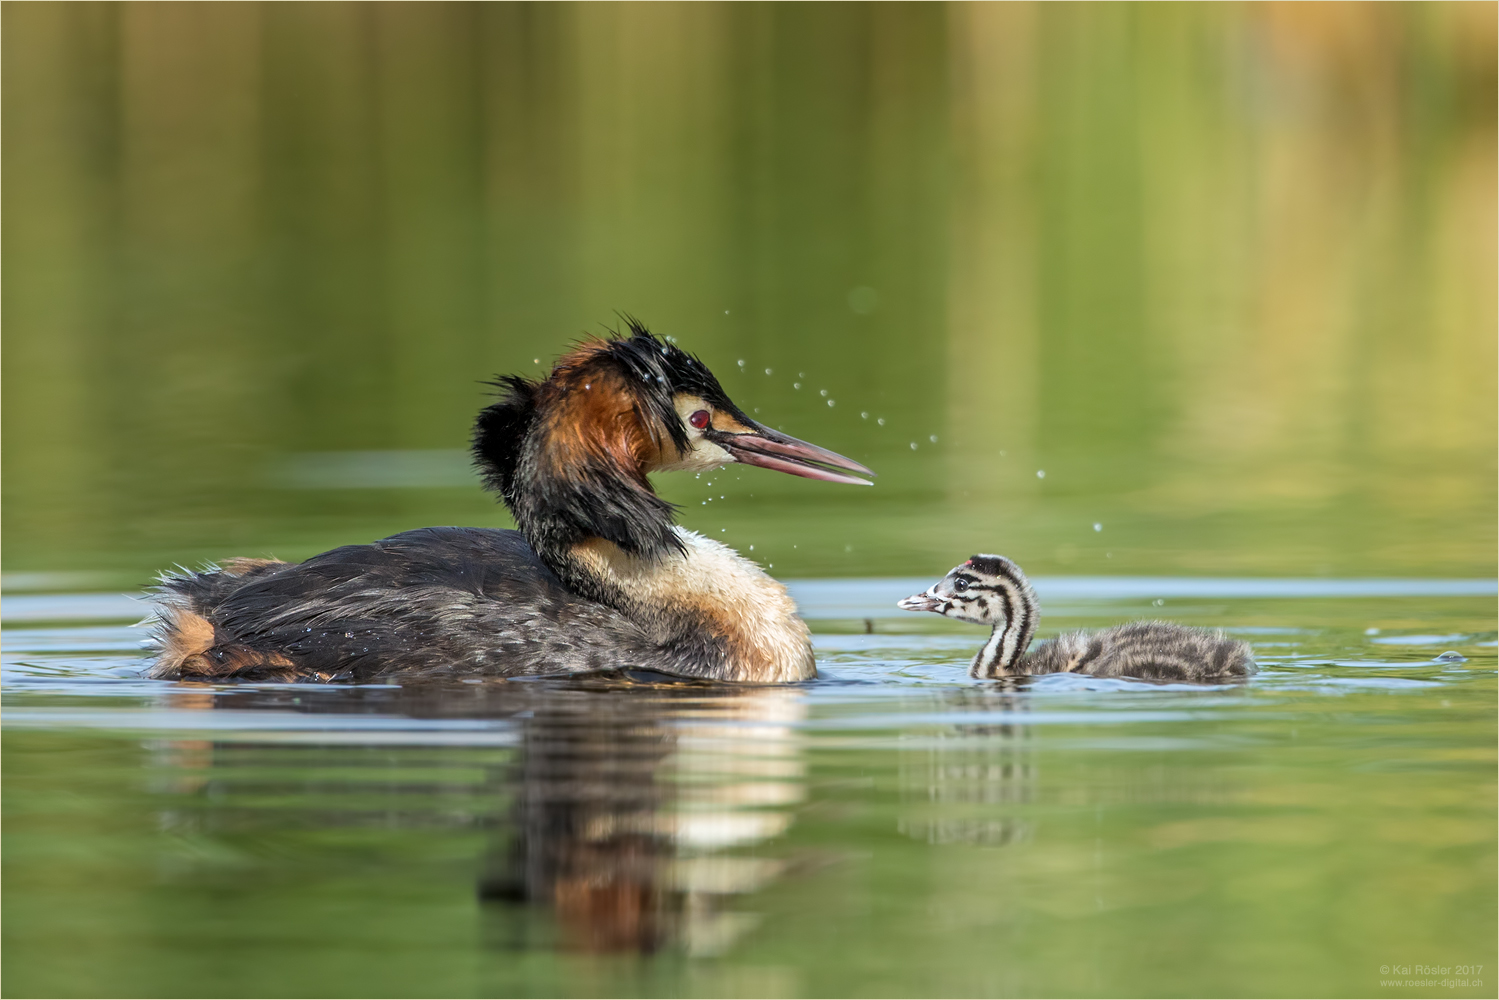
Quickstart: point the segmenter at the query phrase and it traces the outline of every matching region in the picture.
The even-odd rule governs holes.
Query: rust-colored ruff
[[[609,343],[597,340],[586,343],[559,360],[548,380],[540,385],[536,401],[538,410],[545,415],[546,451],[557,475],[570,475],[588,466],[601,464],[631,478],[643,479],[646,472],[662,463],[663,448],[675,451],[665,433],[629,389],[622,375],[602,356]]]

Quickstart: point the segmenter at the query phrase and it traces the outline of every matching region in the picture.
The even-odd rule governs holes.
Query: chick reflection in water
[[[1029,700],[1017,693],[993,688],[947,690],[938,694],[944,712],[954,723],[902,747],[898,758],[902,808],[896,829],[905,836],[934,845],[961,844],[996,847],[1032,839],[1034,824],[1022,818],[1024,809],[1034,800],[1037,772],[1030,745]]]
[[[800,691],[781,689],[730,689],[668,684],[635,689],[557,690],[524,722],[514,784],[514,810],[495,846],[479,895],[494,904],[500,946],[534,948],[552,943],[538,938],[534,906],[551,909],[558,946],[591,952],[654,951],[677,945],[693,955],[721,952],[756,921],[752,915],[730,909],[732,896],[756,890],[781,871],[782,862],[732,853],[783,833],[792,821],[788,808],[804,798],[803,769],[794,725],[805,712]]]

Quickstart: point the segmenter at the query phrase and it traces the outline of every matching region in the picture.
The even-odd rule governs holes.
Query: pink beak
[[[831,451],[760,425],[756,425],[756,431],[748,433],[713,435],[710,439],[724,448],[739,462],[816,480],[863,485],[872,485],[868,478],[876,474],[863,465]]]

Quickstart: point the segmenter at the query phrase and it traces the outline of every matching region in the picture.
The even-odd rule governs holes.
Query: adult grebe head
[[[629,554],[651,557],[682,549],[672,526],[671,505],[657,497],[646,476],[655,471],[709,471],[735,462],[831,482],[869,485],[870,469],[843,456],[766,427],[748,416],[732,401],[707,366],[672,343],[657,338],[638,322],[630,319],[628,335],[588,340],[558,360],[546,379],[537,381],[513,375],[496,380],[503,398],[480,413],[475,429],[474,454],[487,483],[499,493],[541,556],[594,537],[613,542]]]

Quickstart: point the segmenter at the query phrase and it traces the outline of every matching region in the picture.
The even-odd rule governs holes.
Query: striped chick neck
[[[1035,632],[1039,619],[1039,604],[1028,581],[1017,565],[1003,556],[981,554],[975,556],[949,573],[957,599],[967,604],[967,620],[993,625],[991,636],[972,661],[969,672],[972,677],[981,679],[1005,676],[1023,657]]]

